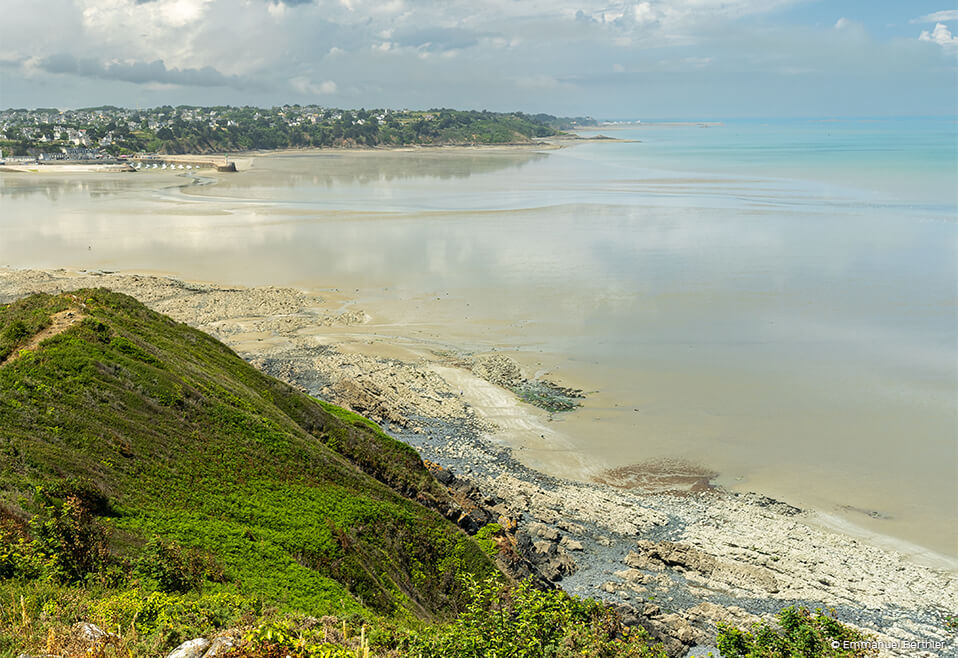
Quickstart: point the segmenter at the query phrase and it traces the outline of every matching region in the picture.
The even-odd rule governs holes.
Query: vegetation
[[[59,601],[76,603],[61,613],[127,629],[132,622],[146,655],[177,638],[172,610],[191,610],[190,615],[214,625],[255,612],[266,600],[279,611],[430,620],[452,619],[465,599],[459,574],[483,576],[498,572],[480,546],[433,510],[451,502],[411,448],[385,435],[365,419],[324,405],[253,369],[217,340],[151,311],[129,297],[102,290],[83,290],[71,295],[37,295],[0,308],[0,332],[10,353],[58,309],[74,306],[84,320],[0,368],[0,595],[35,611]],[[0,618],[0,655],[25,647],[23,628],[13,633],[10,619]]]
[[[55,110],[8,110],[0,114],[0,148],[15,155],[55,151],[76,144],[103,148],[104,152],[114,155],[142,152],[179,153],[229,152],[278,148],[466,144],[499,144],[529,141],[534,138],[552,136],[578,125],[595,124],[588,118],[559,118],[552,115],[433,109],[427,111],[343,110],[310,106],[288,105],[276,108],[164,106],[146,110],[127,110],[109,107],[91,108],[63,113]]]
[[[651,639],[644,630],[624,628],[614,610],[594,601],[578,599],[558,590],[541,591],[526,582],[507,587],[496,579],[471,580],[466,584],[470,600],[455,622],[412,630],[386,626],[357,629],[342,622],[341,629],[327,623],[304,628],[285,622],[260,625],[248,635],[249,646],[229,654],[236,657],[283,656],[339,656],[392,655],[422,658],[540,658],[603,657],[666,658],[662,648],[651,645]]]
[[[861,643],[868,643],[870,638],[819,610],[813,613],[805,608],[787,607],[779,613],[777,627],[767,623],[758,624],[750,631],[744,631],[728,625],[721,625],[716,645],[724,658],[854,658],[877,655],[877,650],[861,647]]]

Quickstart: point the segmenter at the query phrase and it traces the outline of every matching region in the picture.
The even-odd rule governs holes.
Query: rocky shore
[[[502,565],[517,575],[533,575],[579,595],[603,599],[618,606],[628,620],[646,627],[676,656],[707,656],[720,621],[743,626],[793,604],[833,610],[841,620],[866,630],[885,642],[939,641],[943,649],[925,652],[908,648],[886,650],[889,655],[927,656],[956,655],[954,617],[958,610],[958,586],[954,569],[923,566],[898,553],[823,528],[815,513],[758,495],[732,493],[710,486],[710,473],[682,464],[644,464],[578,481],[554,478],[525,466],[498,434],[497,419],[481,411],[475,392],[516,400],[516,395],[553,413],[574,409],[580,391],[528,376],[515,362],[501,354],[469,354],[437,346],[412,353],[377,343],[366,349],[336,339],[368,321],[368,315],[339,300],[283,288],[230,288],[131,274],[0,270],[0,303],[36,291],[54,292],[84,287],[106,287],[135,296],[154,309],[219,337],[254,365],[317,396],[354,409],[381,424],[386,431],[416,447],[442,483],[450,488],[463,510],[458,521],[468,532],[498,522]]]

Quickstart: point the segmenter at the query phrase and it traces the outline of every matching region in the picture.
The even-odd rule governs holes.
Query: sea
[[[132,174],[0,174],[0,266],[153,272],[231,285],[273,285],[349,293],[352,305],[370,312],[376,335],[412,337],[426,346],[480,353],[507,352],[534,374],[587,392],[581,409],[553,417],[558,451],[575,453],[585,468],[571,468],[568,460],[540,458],[534,467],[586,480],[609,469],[673,460],[715,473],[715,483],[736,491],[756,492],[812,509],[847,531],[881,538],[907,551],[958,558],[958,123],[954,117],[937,118],[820,119],[623,122],[584,129],[560,148],[466,148],[238,155],[237,175],[154,170]]]

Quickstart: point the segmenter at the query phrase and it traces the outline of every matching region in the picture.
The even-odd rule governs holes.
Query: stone
[[[81,641],[92,643],[96,643],[107,639],[114,636],[103,630],[94,624],[86,622],[79,622],[74,626],[74,630]]]
[[[549,580],[554,582],[560,580],[564,575],[568,575],[572,573],[576,570],[576,563],[566,554],[561,554],[543,563],[538,566],[540,573]]]
[[[204,638],[197,638],[181,644],[168,655],[167,658],[202,658],[204,654],[211,645],[210,641]]]
[[[560,542],[560,547],[572,551],[580,551],[584,550],[584,544],[580,541],[570,539],[564,536]]]
[[[228,652],[237,645],[234,638],[224,636],[224,637],[215,638],[210,645],[207,651],[203,654],[203,658],[216,658]]]

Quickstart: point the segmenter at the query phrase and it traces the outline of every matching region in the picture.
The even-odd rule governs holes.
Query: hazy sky
[[[108,104],[143,107],[164,104],[252,104],[315,103],[340,107],[447,107],[592,115],[601,118],[696,118],[798,116],[948,115],[958,112],[958,9],[944,0],[624,0],[31,0],[0,0],[0,107],[75,107]]]

